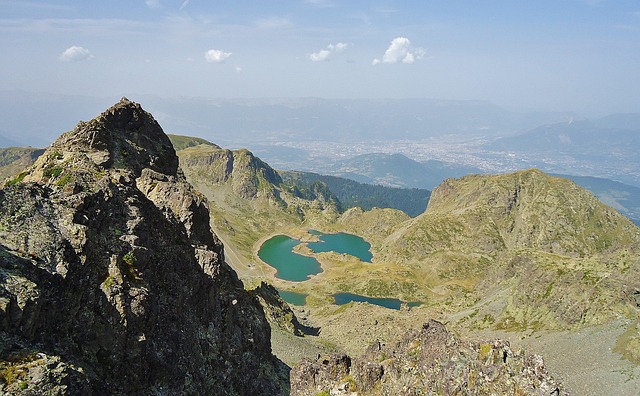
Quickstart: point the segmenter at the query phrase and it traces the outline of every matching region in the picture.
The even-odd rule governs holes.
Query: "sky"
[[[76,1],[0,0],[0,89],[75,95],[130,97],[153,95],[165,97],[263,98],[276,97],[365,98],[427,98],[465,100],[487,100],[513,111],[577,111],[588,116],[622,112],[640,112],[640,1],[617,0],[497,0],[493,1],[423,0],[289,0],[269,1],[142,0]]]

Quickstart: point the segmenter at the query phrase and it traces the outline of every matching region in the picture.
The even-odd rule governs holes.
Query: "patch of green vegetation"
[[[132,251],[130,251],[123,256],[123,260],[125,264],[126,273],[127,277],[131,280],[138,281],[142,280],[141,275],[139,271],[135,266],[137,259]]]
[[[50,163],[43,171],[43,175],[48,178],[54,177],[53,178],[57,177],[63,172],[63,168],[60,166],[52,166]]]
[[[20,352],[14,353],[2,360],[0,360],[0,381],[4,382],[5,384],[10,385],[23,378],[27,375],[28,369],[41,364],[45,361],[36,353],[28,351],[22,351]],[[18,386],[21,390],[26,388],[23,384],[29,385],[22,381]]]
[[[349,385],[348,390],[351,392],[356,392],[357,390],[357,385],[355,379],[350,375],[346,375],[348,376],[343,377],[340,382],[343,383],[347,382]]]
[[[344,304],[340,306],[332,313],[335,314],[335,315],[343,313],[354,304],[351,301],[350,303]]]
[[[387,297],[392,295],[392,285],[385,281],[381,279],[372,279],[368,281],[363,294],[368,296],[375,297]]]
[[[8,186],[17,184],[23,181],[26,176],[28,173],[29,172],[25,171],[19,174],[14,178],[8,181],[7,181],[6,185]]]
[[[62,188],[72,180],[72,177],[70,173],[66,173],[58,180],[57,180],[55,184],[59,187]]]
[[[116,281],[114,277],[110,275],[105,279],[105,280],[103,283],[106,288],[110,288],[114,285]]]
[[[493,349],[492,345],[488,343],[484,343],[479,346],[478,359],[482,361],[487,359],[487,358]]]
[[[635,321],[623,334],[619,336],[614,347],[614,351],[619,353],[626,359],[636,364],[636,365],[640,364],[640,321]]]
[[[482,320],[483,322],[488,324],[490,325],[494,323],[495,322],[495,318],[491,315],[489,314],[485,314]]]
[[[26,373],[15,366],[10,366],[0,370],[0,378],[5,384],[10,385],[17,381],[19,377],[20,377]]]
[[[509,314],[505,314],[503,318],[496,325],[496,330],[503,330],[513,332],[519,332],[523,331],[527,329],[526,323],[522,323],[516,320],[516,318]]]
[[[315,395],[316,396],[331,396],[329,392],[325,390],[324,390],[320,392]]]
[[[127,264],[131,266],[133,266],[136,262],[137,260],[133,252],[130,251],[123,256],[123,261]]]

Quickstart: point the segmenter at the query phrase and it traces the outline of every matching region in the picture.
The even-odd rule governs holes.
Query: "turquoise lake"
[[[301,306],[306,305],[306,300],[307,294],[294,292],[290,291],[278,290],[280,297],[286,302],[294,305]]]
[[[371,262],[373,256],[370,251],[371,245],[361,237],[351,234],[344,233],[330,234],[324,234],[314,231],[314,235],[318,235],[320,240],[319,242],[312,242],[308,243],[308,247],[315,253],[326,252],[330,252],[330,251],[343,254],[348,254],[358,258],[364,262]]]
[[[333,296],[336,305],[342,305],[346,304],[350,302],[365,302],[387,308],[396,310],[400,310],[403,303],[403,301],[395,298],[375,298],[349,293],[338,293]],[[414,307],[422,304],[419,302],[410,302],[406,304],[410,307]]]
[[[320,264],[315,258],[301,255],[292,251],[301,241],[284,235],[277,235],[264,242],[258,253],[259,258],[277,270],[276,277],[291,281],[305,281],[312,275],[322,272]],[[328,252],[330,251],[352,255],[365,262],[371,262],[372,256],[369,243],[359,236],[345,233],[329,234],[324,234],[314,230],[309,230],[310,234],[318,236],[321,241],[308,243],[308,247],[315,253]]]
[[[264,242],[258,253],[259,258],[277,270],[276,277],[286,280],[293,281],[305,281],[312,275],[322,272],[320,264],[315,258],[297,254],[292,251],[294,247],[300,244],[300,241],[284,235],[277,235]]]

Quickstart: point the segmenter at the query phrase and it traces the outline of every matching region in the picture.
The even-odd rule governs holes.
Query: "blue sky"
[[[640,2],[635,0],[473,1],[373,1],[310,0],[254,1],[150,0],[70,1],[0,0],[0,86],[5,90],[120,97],[153,94],[168,97],[180,96],[225,97],[426,98],[488,100],[512,110],[578,111],[586,115],[620,112],[640,112]]]

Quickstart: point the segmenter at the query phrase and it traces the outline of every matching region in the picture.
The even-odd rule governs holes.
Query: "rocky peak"
[[[120,101],[92,120],[87,122],[80,122],[75,129],[62,135],[51,146],[50,150],[54,150],[63,155],[70,152],[80,152],[85,154],[97,165],[102,168],[121,168],[133,172],[137,177],[143,169],[147,168],[168,175],[175,175],[178,168],[178,160],[170,140],[152,115],[143,110],[139,104],[122,97]]]

